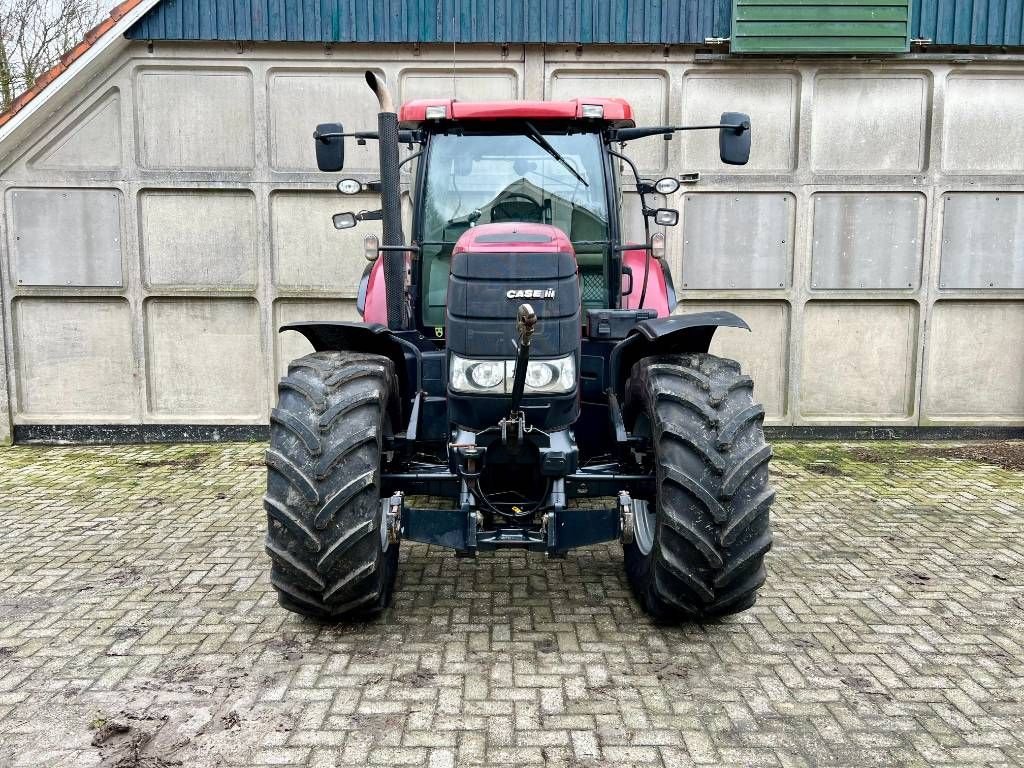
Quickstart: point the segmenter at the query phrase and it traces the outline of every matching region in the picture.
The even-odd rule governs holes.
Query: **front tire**
[[[282,607],[305,616],[329,620],[363,617],[382,611],[390,601],[397,568],[398,543],[388,543],[380,490],[380,473],[383,441],[390,433],[390,412],[397,389],[392,361],[379,355],[320,351],[292,362],[280,383],[278,407],[271,411],[271,440],[267,455],[268,479],[264,507],[268,516],[266,550],[272,561],[271,579]]]
[[[769,486],[768,463],[772,453],[763,436],[763,408],[753,401],[751,379],[741,373],[739,363],[707,354],[690,354],[645,358],[634,365],[627,387],[626,416],[635,433],[650,438],[647,465],[656,478],[656,498],[649,500],[648,515],[638,509],[633,542],[624,546],[625,566],[632,589],[646,612],[662,621],[703,620],[736,613],[752,606],[766,575],[763,559],[773,543],[768,514],[776,492]]]

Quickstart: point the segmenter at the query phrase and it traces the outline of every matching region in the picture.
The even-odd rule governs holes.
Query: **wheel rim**
[[[651,511],[652,505],[656,508],[656,502],[644,500],[634,500],[634,541],[641,554],[647,555],[653,550],[656,526],[656,513]],[[640,412],[633,425],[633,434],[651,436],[650,423],[646,413]],[[645,470],[653,476],[655,472],[653,466],[645,466]]]
[[[390,545],[389,534],[389,525],[388,514],[390,510],[390,497],[380,500],[381,515],[379,521],[380,543],[382,552],[387,552]]]
[[[639,500],[634,503],[634,540],[638,548],[643,555],[649,554],[653,548],[656,525],[656,514],[649,511],[648,502]]]

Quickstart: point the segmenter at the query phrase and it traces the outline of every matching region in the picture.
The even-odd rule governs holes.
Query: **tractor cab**
[[[409,263],[407,298],[410,324],[433,339],[445,339],[444,320],[451,253],[460,236],[475,226],[501,222],[549,224],[562,230],[572,244],[578,264],[584,321],[588,310],[609,309],[647,310],[632,318],[670,315],[676,303],[670,270],[664,260],[664,236],[650,237],[650,220],[660,225],[673,225],[679,217],[674,209],[642,206],[645,242],[631,245],[623,242],[622,189],[619,167],[629,165],[637,191],[667,195],[679,188],[679,180],[669,176],[652,183],[641,182],[630,158],[615,151],[613,142],[624,142],[634,126],[632,109],[625,99],[582,98],[564,101],[464,102],[453,100],[414,100],[400,107],[398,121],[401,140],[415,150],[402,164],[416,162],[410,190],[413,207],[411,239],[418,249]],[[384,320],[382,262],[366,271],[359,310],[367,320]],[[343,179],[338,190],[361,193],[367,186],[354,179]],[[352,227],[360,218],[356,213],[339,220]],[[327,125],[320,134],[342,127]]]
[[[419,323],[436,334],[442,329],[451,252],[460,235],[476,225],[504,222],[552,224],[566,234],[576,254],[584,308],[616,307],[617,297],[612,294],[614,265],[609,257],[619,232],[618,210],[619,194],[615,171],[604,152],[603,139],[607,128],[633,126],[631,107],[622,99],[579,99],[561,102],[488,103],[428,100],[408,102],[400,111],[400,126],[421,133],[427,145],[416,182],[417,201],[412,234],[422,247],[418,273]]]
[[[630,582],[644,609],[663,620],[700,619],[733,613],[750,606],[764,576],[762,558],[770,545],[767,447],[761,427],[764,410],[752,400],[752,383],[735,362],[708,354],[717,327],[748,328],[731,312],[677,313],[663,235],[650,227],[676,225],[678,211],[649,204],[653,193],[672,195],[679,178],[641,179],[625,143],[687,130],[717,130],[723,163],[744,164],[750,152],[750,121],[743,113],[724,113],[716,125],[636,127],[627,101],[600,97],[548,102],[411,101],[395,111],[385,84],[370,71],[366,81],[380,101],[377,130],[346,133],[341,123],[323,123],[313,133],[319,169],[332,173],[343,170],[345,138],[379,142],[380,180],[340,179],[340,193],[380,192],[380,210],[335,213],[333,225],[344,230],[364,220],[380,220],[382,234],[364,237],[367,265],[356,302],[363,322],[302,322],[281,327],[304,335],[316,351],[291,363],[272,413],[266,508],[273,583],[283,606],[305,615],[338,620],[386,608],[402,539],[444,546],[465,557],[516,546],[559,558],[575,547],[621,540]],[[632,243],[624,235],[622,186],[638,194],[644,237]],[[403,231],[402,188],[413,201],[410,237]]]

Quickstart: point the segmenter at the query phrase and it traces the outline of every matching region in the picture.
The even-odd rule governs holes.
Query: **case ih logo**
[[[507,291],[506,296],[508,300],[521,299],[555,299],[555,289],[521,289],[519,290],[511,290]]]

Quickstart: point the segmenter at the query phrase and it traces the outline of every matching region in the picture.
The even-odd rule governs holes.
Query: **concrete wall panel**
[[[724,111],[741,111],[750,114],[753,128],[750,160],[745,167],[731,168],[720,163],[718,131],[699,131],[678,134],[683,146],[683,167],[689,170],[740,171],[755,172],[792,170],[796,165],[797,121],[799,109],[799,82],[796,76],[784,73],[762,76],[745,74],[741,76],[697,72],[687,74],[684,82],[682,120],[683,125],[717,124]]]
[[[41,149],[35,153],[30,161],[32,167],[49,170],[115,170],[122,166],[122,123],[120,90],[114,87],[92,104],[44,143]]]
[[[905,419],[913,414],[915,394],[916,305],[909,302],[836,302],[816,301],[805,304],[800,389],[800,414],[808,420],[870,420]]]
[[[926,199],[921,193],[819,193],[812,196],[813,215],[811,287],[815,289],[905,289],[917,287],[920,283]]]
[[[943,196],[943,215],[941,249],[940,287],[945,289],[958,288],[978,288],[1017,289],[1024,288],[1024,193],[1003,192],[999,193],[949,193]]]
[[[13,440],[12,409],[10,397],[10,386],[8,382],[8,356],[5,343],[8,337],[4,312],[0,310],[0,447],[12,444]],[[2,288],[0,288],[0,294],[2,294]]]
[[[284,299],[275,302],[274,330],[285,324],[306,321],[360,321],[354,300],[292,300]],[[275,333],[276,364],[275,369],[278,376],[285,376],[289,362],[314,351],[312,347],[302,335],[294,331],[287,331],[282,333]]]
[[[137,97],[135,110],[138,139],[138,162],[141,167],[149,169],[250,169],[254,164],[255,118],[253,104],[253,85],[251,72],[241,69],[147,68],[139,71],[136,80]]]
[[[286,289],[336,293],[349,298],[355,298],[365,263],[362,244],[365,235],[372,232],[380,236],[380,222],[364,222],[354,229],[335,230],[330,219],[333,212],[379,208],[379,198],[361,195],[347,197],[334,193],[278,192],[271,197],[272,243],[276,286]]]
[[[815,171],[825,173],[914,173],[924,168],[927,143],[928,78],[922,75],[881,76],[875,77],[840,73],[817,76],[812,118],[812,166]]]
[[[446,99],[453,98],[466,101],[509,100],[520,98],[518,73],[513,70],[498,71],[488,70],[474,72],[461,69],[457,70],[453,83],[452,71],[450,67],[431,69],[407,69],[403,71],[401,82],[401,101],[432,98]]]
[[[1022,422],[1024,416],[1024,301],[941,301],[934,304],[927,335],[927,373],[924,383],[922,416],[928,419],[941,422],[991,420]]]
[[[313,133],[317,124],[329,122],[341,122],[347,131],[376,131],[378,102],[365,83],[365,68],[339,70],[334,68],[319,70],[297,70],[275,69],[269,77],[270,159],[272,168],[283,171],[317,171]],[[345,171],[374,171],[377,167],[377,145],[373,140],[360,147],[353,139],[347,139]]]
[[[267,413],[266,380],[259,307],[255,301],[247,299],[155,298],[147,300],[145,307],[147,370],[150,410],[155,416],[175,419],[226,422],[237,420],[265,419]]]
[[[132,315],[128,302],[122,299],[18,298],[13,306],[18,402],[20,414],[32,420],[102,423],[130,420],[138,416],[138,386],[137,369],[132,349]]]
[[[722,194],[687,193],[684,197],[682,216],[682,287],[693,289],[781,288],[790,284],[795,222],[795,199],[792,194],[768,192],[763,193],[743,192]]]
[[[604,69],[587,71],[567,69],[557,69],[551,74],[548,98],[557,100],[561,99],[584,98],[588,96],[627,98],[633,108],[636,125],[664,125],[669,118],[668,105],[668,78],[665,71],[629,69],[617,70],[613,65]],[[655,137],[639,141],[631,145],[629,154],[641,170],[654,172],[666,169],[668,157],[665,142]]]
[[[1024,79],[1018,71],[1013,73],[953,74],[947,79],[942,159],[943,169],[951,173],[1020,174],[1024,169]]]
[[[12,281],[18,285],[94,287],[122,285],[120,193],[115,189],[77,189],[69,188],[25,189],[12,189],[7,193]]]
[[[145,190],[139,193],[139,220],[144,280],[148,286],[202,286],[227,289],[254,289],[257,281],[257,229],[254,197],[250,191]]]
[[[725,301],[705,302],[685,300],[676,311],[681,314],[718,310],[732,311],[748,323],[751,331],[735,328],[721,328],[716,332],[710,349],[711,353],[740,361],[745,373],[753,378],[755,383],[755,399],[763,404],[768,420],[778,421],[786,415],[787,405],[789,341],[789,304],[776,301]]]

